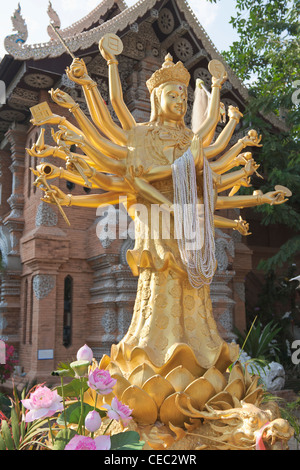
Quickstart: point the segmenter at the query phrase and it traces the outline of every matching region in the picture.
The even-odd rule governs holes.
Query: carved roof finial
[[[12,50],[16,48],[16,44],[20,43],[23,44],[25,43],[28,37],[28,31],[26,23],[24,19],[21,14],[21,6],[18,2],[18,7],[11,18],[13,30],[17,32],[16,34],[8,35],[4,40],[4,46],[7,52],[11,53]]]
[[[49,0],[48,8],[47,13],[50,19],[50,21],[53,25],[56,28],[60,29],[61,27],[61,21],[57,12],[53,9],[51,1]],[[48,26],[47,31],[51,39],[57,39],[55,35],[51,26]]]

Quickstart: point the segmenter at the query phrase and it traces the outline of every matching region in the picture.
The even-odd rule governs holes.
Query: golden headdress
[[[165,61],[161,69],[157,70],[146,83],[147,86],[150,93],[151,94],[154,89],[164,83],[169,82],[175,82],[179,83],[184,84],[188,87],[191,76],[188,71],[184,66],[182,62],[178,62],[174,64],[171,54],[169,54],[165,57]]]

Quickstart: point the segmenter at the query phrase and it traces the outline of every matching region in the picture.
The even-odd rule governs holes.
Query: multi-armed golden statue
[[[258,408],[263,391],[257,384],[257,377],[251,377],[238,363],[239,350],[236,344],[228,344],[219,335],[212,311],[209,286],[216,268],[214,253],[214,227],[231,228],[248,236],[248,224],[241,219],[231,220],[214,214],[217,209],[250,207],[262,204],[281,204],[287,200],[288,190],[280,188],[266,194],[259,192],[246,196],[234,195],[240,186],[249,186],[249,178],[258,168],[250,152],[241,153],[246,146],[260,146],[260,139],[254,130],[226,151],[227,146],[242,115],[237,108],[229,107],[227,124],[214,143],[213,139],[220,116],[220,90],[227,77],[223,64],[213,60],[208,67],[213,77],[209,108],[205,119],[193,125],[193,131],[186,127],[184,120],[187,109],[187,93],[190,75],[181,62],[174,64],[171,55],[167,56],[161,69],[157,70],[147,82],[151,100],[151,116],[149,122],[138,124],[124,103],[116,56],[122,52],[122,41],[111,33],[100,41],[101,54],[108,64],[110,100],[121,125],[113,120],[95,82],[89,76],[83,60],[76,58],[66,72],[70,80],[82,86],[90,114],[91,121],[69,95],[59,90],[51,90],[52,100],[71,112],[78,124],[77,128],[65,118],[48,112],[46,117],[39,117],[33,109],[33,123],[38,126],[46,124],[58,125],[59,131],[52,133],[56,146],[45,145],[43,128],[38,142],[27,152],[37,157],[54,156],[66,162],[66,169],[47,163],[39,165],[35,171],[37,178],[35,184],[45,191],[44,201],[57,204],[65,217],[62,206],[96,207],[119,203],[121,196],[126,196],[127,210],[135,221],[135,247],[126,256],[134,276],[139,276],[137,293],[132,322],[126,335],[100,363],[118,380],[116,395],[134,410],[135,423],[153,448],[166,448],[179,440],[182,446],[217,448],[254,448],[259,430],[274,443],[287,441],[292,433],[287,423]],[[57,176],[81,185],[107,191],[83,196],[67,195],[47,181]],[[164,228],[150,217],[154,207],[160,207],[165,215],[169,215],[169,236],[163,234]],[[191,249],[187,246],[193,233],[200,244]],[[219,196],[222,191],[232,188],[229,196]],[[74,145],[81,149],[81,154],[70,151]],[[147,218],[141,216],[141,207],[146,208]],[[236,362],[230,373],[227,368]]]

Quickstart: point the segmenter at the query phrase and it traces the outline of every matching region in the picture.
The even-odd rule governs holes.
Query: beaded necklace
[[[174,193],[174,214],[175,236],[178,241],[178,245],[182,261],[186,267],[190,283],[195,289],[211,283],[216,269],[215,243],[214,234],[214,197],[212,173],[208,161],[204,157],[203,178],[203,188],[204,214],[201,218],[201,206],[197,202],[197,190],[196,173],[193,155],[189,148],[183,156],[176,160],[172,166],[173,183]]]

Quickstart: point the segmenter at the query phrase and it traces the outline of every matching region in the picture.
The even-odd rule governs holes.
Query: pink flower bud
[[[88,413],[85,419],[85,425],[86,429],[90,432],[95,432],[100,428],[101,424],[101,418],[98,412],[94,410]]]
[[[77,353],[77,360],[80,361],[80,360],[87,361],[91,362],[93,359],[93,351],[86,345],[85,345],[79,349]]]
[[[89,373],[88,383],[89,387],[96,391],[98,393],[103,395],[107,395],[111,393],[112,393],[113,388],[116,384],[117,381],[110,376],[109,372],[105,370],[101,370],[98,368],[97,368]]]

